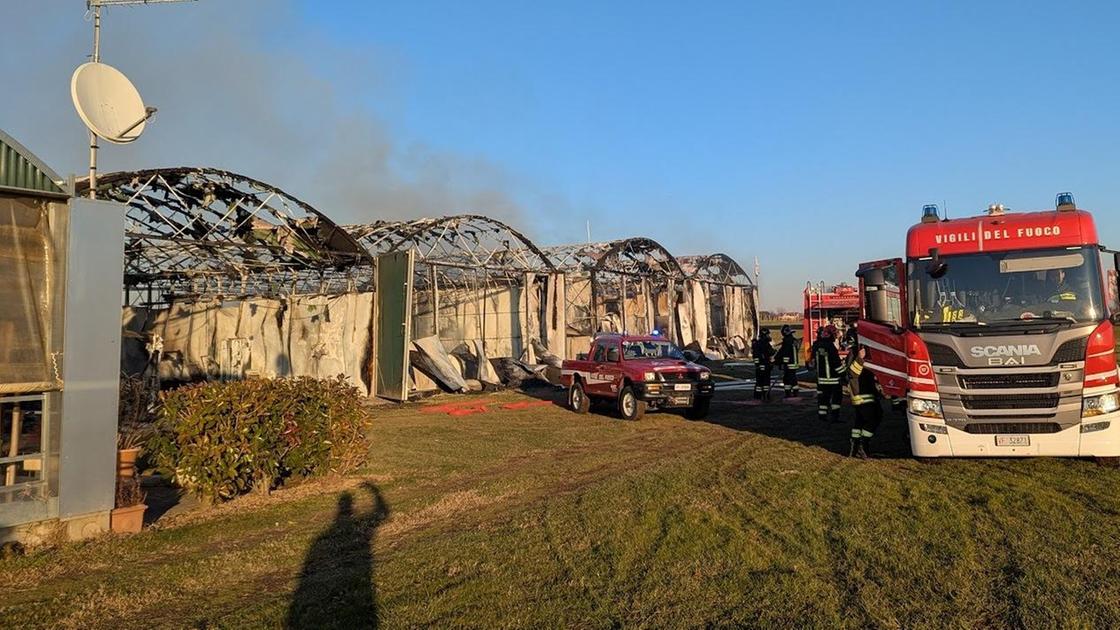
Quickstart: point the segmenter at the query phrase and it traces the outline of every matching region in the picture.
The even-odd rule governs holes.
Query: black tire
[[[710,408],[711,398],[707,397],[698,397],[690,408],[686,410],[685,414],[688,419],[699,420],[706,418],[708,416]]]
[[[586,414],[590,410],[591,402],[585,391],[582,383],[576,380],[569,389],[568,396],[568,407],[577,414]]]
[[[619,393],[617,407],[620,415],[624,420],[633,421],[639,420],[644,416],[647,409],[647,402],[638,399],[630,385],[625,385]]]

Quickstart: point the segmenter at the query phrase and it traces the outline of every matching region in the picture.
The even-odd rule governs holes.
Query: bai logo
[[[1041,356],[1042,352],[1037,344],[1019,344],[1015,345],[1002,345],[974,346],[970,348],[971,355],[975,358],[986,358],[989,365],[995,366],[1014,365],[1024,365],[1027,357],[1036,356]]]

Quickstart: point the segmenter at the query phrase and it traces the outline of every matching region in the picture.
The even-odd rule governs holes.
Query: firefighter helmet
[[[824,327],[824,332],[823,336],[828,339],[836,339],[838,334],[838,330],[836,326],[832,324],[830,324]]]
[[[770,329],[766,328],[762,328],[759,333],[759,338],[764,339],[769,339],[771,335]]]
[[[782,326],[781,331],[782,336],[787,336],[792,335],[793,331],[790,325],[786,324]]]

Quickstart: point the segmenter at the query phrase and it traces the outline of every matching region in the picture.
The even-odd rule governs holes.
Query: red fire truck
[[[1120,375],[1117,369],[1114,323],[1120,323],[1116,273],[1120,255],[1099,245],[1092,215],[1076,208],[1072,194],[1061,193],[1054,211],[1012,213],[994,204],[985,216],[941,221],[936,206],[925,206],[921,222],[908,230],[905,258],[863,263],[857,273],[861,298],[860,341],[869,349],[867,362],[887,395],[905,398],[912,452],[919,457],[968,456],[1089,456],[1113,458],[1120,456]]]
[[[827,286],[822,282],[817,285],[808,283],[804,292],[804,306],[803,331],[801,351],[803,364],[808,361],[810,349],[816,340],[818,328],[831,324],[836,325],[843,340],[849,326],[860,318],[860,296],[856,287],[846,284]],[[846,348],[841,351],[846,355]]]

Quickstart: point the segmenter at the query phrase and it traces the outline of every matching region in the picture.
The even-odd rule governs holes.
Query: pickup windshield
[[[644,340],[646,341],[627,341],[623,343],[623,354],[625,360],[664,359],[674,359],[685,360],[684,356],[680,349],[670,342],[664,341]]]
[[[1031,321],[1035,322],[1078,323],[1101,321],[1107,314],[1101,287],[1102,281],[1097,247],[969,254],[943,257],[946,267],[943,277],[934,278],[927,274],[927,260],[911,260],[909,264],[909,290],[912,297],[912,320],[916,328],[974,328],[982,326],[1008,325]]]

